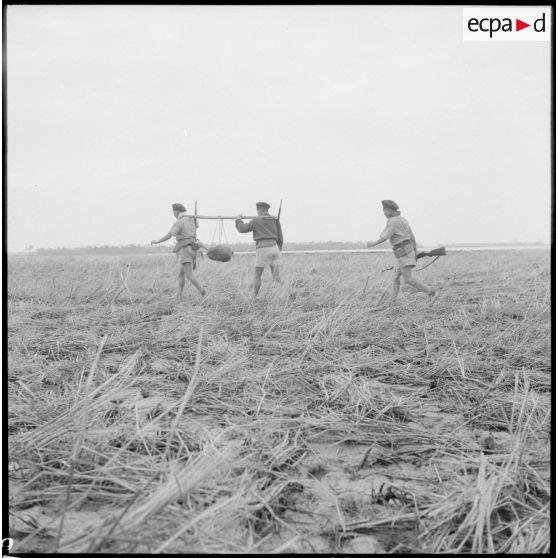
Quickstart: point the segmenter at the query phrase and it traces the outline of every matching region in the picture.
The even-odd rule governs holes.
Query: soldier
[[[392,200],[382,200],[383,212],[388,219],[386,227],[377,241],[367,241],[367,247],[372,247],[389,240],[392,245],[393,252],[397,260],[397,264],[393,284],[393,289],[392,302],[397,296],[400,289],[400,279],[402,275],[405,283],[432,297],[432,301],[439,295],[436,289],[428,287],[421,282],[412,277],[412,268],[416,266],[416,241],[413,233],[407,220],[401,216],[398,205]]]
[[[281,260],[281,252],[283,244],[283,236],[279,220],[269,214],[270,205],[265,202],[257,202],[256,207],[258,216],[247,223],[243,223],[241,214],[238,216],[235,222],[236,227],[239,232],[244,233],[253,232],[253,238],[256,242],[256,256],[254,280],[254,297],[258,295],[261,285],[261,278],[263,271],[266,267],[270,267],[273,277],[278,283],[283,284],[280,274],[279,268]]]
[[[180,266],[179,271],[179,290],[178,297],[182,298],[186,277],[205,299],[207,295],[207,290],[205,290],[194,276],[193,271],[196,266],[196,252],[202,244],[196,241],[196,232],[197,224],[194,218],[187,216],[185,207],[179,203],[175,203],[171,205],[176,221],[167,234],[160,239],[151,241],[151,245],[162,243],[174,236],[176,239],[176,244],[173,250],[176,254]]]

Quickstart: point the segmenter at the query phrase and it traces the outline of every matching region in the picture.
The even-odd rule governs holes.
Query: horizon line
[[[162,248],[168,248],[172,245],[165,245],[157,248],[147,244],[132,244],[107,245],[84,245],[72,247],[65,246],[47,247],[33,247],[32,249],[12,250],[7,250],[5,246],[3,250],[7,255],[14,254],[30,254],[35,253],[40,250],[48,251],[53,250],[65,250],[70,251],[104,249],[115,249],[124,251],[133,247],[142,251],[148,249],[156,252],[163,251]],[[533,241],[529,242],[521,241],[515,242],[487,242],[481,243],[475,242],[469,243],[465,242],[428,244],[417,244],[418,247],[434,248],[442,246],[459,248],[460,247],[478,247],[501,246],[540,246],[551,247],[553,243],[547,243],[540,241]],[[365,242],[359,241],[314,241],[286,242],[283,244],[292,246],[314,244],[321,245],[333,243],[342,244],[365,244]],[[231,242],[226,245],[250,245],[254,242]],[[389,246],[378,248],[375,250],[392,250]],[[361,249],[371,250],[364,245]]]

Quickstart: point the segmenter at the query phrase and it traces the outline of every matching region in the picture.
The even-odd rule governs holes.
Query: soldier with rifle
[[[270,267],[273,278],[279,283],[283,284],[280,274],[281,251],[283,244],[283,238],[281,226],[279,220],[279,214],[277,218],[270,215],[268,211],[271,206],[265,202],[257,202],[256,207],[258,216],[247,223],[242,222],[242,216],[238,215],[235,222],[236,227],[239,232],[244,233],[253,232],[253,238],[256,242],[256,256],[254,280],[254,296],[257,297],[261,286],[261,279],[263,271],[266,267]]]
[[[379,239],[375,241],[367,241],[367,247],[372,247],[389,240],[391,244],[397,263],[393,283],[393,292],[391,301],[394,301],[398,294],[400,289],[400,278],[403,277],[405,283],[426,294],[432,297],[432,301],[438,297],[439,291],[431,287],[428,287],[418,280],[412,277],[412,271],[416,264],[416,241],[412,230],[409,224],[405,218],[401,216],[398,205],[392,200],[382,200],[383,212],[388,219],[387,224]]]

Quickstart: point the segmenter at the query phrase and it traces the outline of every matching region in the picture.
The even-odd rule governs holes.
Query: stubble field
[[[548,552],[550,547],[550,442],[551,334],[549,253],[540,251],[453,252],[416,276],[443,289],[440,299],[430,306],[427,296],[404,289],[394,307],[376,307],[392,276],[380,270],[393,264],[390,254],[284,255],[285,288],[276,286],[266,271],[259,302],[251,301],[252,257],[236,256],[227,264],[203,260],[198,273],[212,294],[204,303],[189,284],[183,302],[175,302],[176,264],[172,256],[10,257],[8,272],[8,395],[10,535],[15,541],[11,552],[210,553],[455,552],[459,553]]]

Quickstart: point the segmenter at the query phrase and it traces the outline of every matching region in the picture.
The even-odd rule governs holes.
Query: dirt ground
[[[416,277],[441,288],[441,297],[432,305],[426,296],[404,287],[397,303],[385,307],[382,296],[390,286],[390,254],[285,255],[283,267],[285,286],[277,286],[266,273],[259,301],[251,297],[252,258],[238,255],[226,264],[202,260],[197,274],[212,293],[204,302],[188,284],[182,301],[175,300],[176,268],[172,256],[11,257],[8,270],[8,407],[10,536],[14,541],[12,552],[272,553],[546,552],[550,543],[550,406],[551,370],[550,259],[547,250],[450,253]]]

